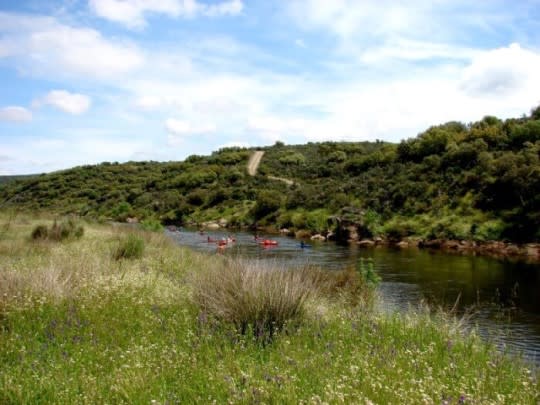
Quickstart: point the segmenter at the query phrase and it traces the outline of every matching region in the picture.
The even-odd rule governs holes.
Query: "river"
[[[426,250],[408,249],[402,250],[384,247],[370,248],[360,248],[355,245],[344,246],[331,242],[309,242],[309,248],[301,248],[300,241],[288,237],[271,235],[261,236],[278,242],[277,246],[263,247],[255,242],[253,234],[244,232],[233,233],[236,241],[223,249],[217,249],[216,244],[207,242],[208,236],[216,240],[226,237],[229,233],[217,231],[209,231],[202,235],[197,231],[183,229],[174,232],[166,231],[169,236],[180,244],[203,252],[286,262],[291,265],[313,264],[329,270],[355,266],[360,259],[372,260],[374,267],[382,279],[379,290],[385,309],[402,311],[426,301],[432,306],[453,307],[458,299],[457,307],[460,313],[468,313],[470,325],[476,325],[481,336],[493,342],[501,349],[520,354],[540,367],[540,265],[516,261],[500,260],[488,257],[451,254]]]

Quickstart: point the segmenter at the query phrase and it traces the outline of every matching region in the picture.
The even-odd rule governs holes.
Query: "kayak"
[[[259,242],[259,244],[267,246],[271,245],[272,246],[278,245],[278,242],[274,240],[270,240],[266,239],[264,240]]]

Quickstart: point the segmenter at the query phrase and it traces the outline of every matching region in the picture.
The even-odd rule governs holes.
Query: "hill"
[[[125,220],[129,217],[158,219],[164,223],[197,223],[224,218],[230,226],[267,226],[324,233],[344,223],[354,224],[360,237],[384,236],[397,239],[412,236],[428,239],[507,240],[518,242],[540,241],[540,106],[525,117],[503,120],[489,116],[470,124],[451,122],[431,127],[416,137],[394,144],[383,142],[331,142],[288,145],[278,142],[270,147],[256,148],[265,152],[256,176],[247,175],[246,165],[255,148],[225,148],[206,156],[191,156],[181,162],[147,162],[107,163],[80,167],[11,182],[0,188],[0,204],[31,210],[44,210],[62,214],[70,213],[104,219]]]
[[[0,176],[0,188],[3,185],[16,180],[26,179],[37,176],[35,175],[2,175],[4,176]]]

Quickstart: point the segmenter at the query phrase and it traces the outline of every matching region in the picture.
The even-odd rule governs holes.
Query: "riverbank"
[[[480,242],[464,240],[444,240],[440,239],[430,240],[425,240],[413,237],[395,241],[380,239],[364,239],[356,241],[350,241],[350,243],[355,243],[361,247],[389,246],[402,249],[415,248],[441,251],[447,253],[451,253],[488,256],[503,259],[511,259],[522,260],[534,263],[540,263],[540,244],[535,243],[521,244],[517,244],[501,241],[496,241]]]
[[[0,224],[0,403],[54,402],[59,403],[212,403],[323,403],[538,403],[540,386],[536,372],[519,360],[499,352],[473,334],[464,334],[459,321],[443,314],[431,314],[427,311],[398,315],[379,314],[364,300],[357,302],[348,300],[347,289],[336,288],[333,295],[319,294],[307,297],[303,309],[291,324],[276,332],[270,340],[261,341],[256,334],[238,331],[224,319],[202,310],[196,292],[200,274],[227,274],[231,269],[224,258],[216,255],[209,257],[178,247],[163,235],[83,222],[84,236],[59,242],[48,240],[30,241],[31,232],[40,222],[50,227],[51,221],[16,218],[9,222],[2,218]],[[117,254],[129,238],[143,241],[140,255]],[[251,297],[256,300],[260,295],[254,287]],[[344,287],[352,279],[344,277]]]

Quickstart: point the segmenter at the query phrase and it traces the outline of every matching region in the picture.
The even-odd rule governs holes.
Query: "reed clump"
[[[305,275],[306,269],[293,270],[285,268],[275,263],[270,265],[265,263],[248,260],[233,259],[225,262],[222,266],[212,268],[197,274],[193,281],[194,292],[193,297],[203,313],[225,323],[232,324],[240,334],[253,333],[256,337],[267,338],[272,338],[275,332],[283,328],[287,323],[301,321],[305,315],[307,301],[316,294],[317,290],[314,280]]]
[[[70,239],[80,239],[84,234],[84,227],[71,217],[70,219],[64,220],[59,223],[55,220],[53,224],[49,227],[42,224],[35,226],[31,233],[31,239],[37,241],[43,240],[58,241],[64,241]]]
[[[134,233],[130,233],[120,239],[117,246],[113,252],[113,257],[116,261],[123,259],[139,259],[143,256],[145,248],[145,243],[144,239],[140,236]]]
[[[271,339],[276,332],[283,329],[287,325],[296,325],[305,320],[308,314],[309,302],[334,301],[354,306],[372,302],[372,292],[360,274],[352,269],[331,272],[322,270],[312,266],[304,266],[300,268],[287,268],[278,263],[265,263],[260,261],[236,259],[228,259],[223,265],[212,267],[195,275],[193,281],[194,300],[203,314],[225,324],[233,325],[237,332],[243,335],[251,333],[257,338]]]

